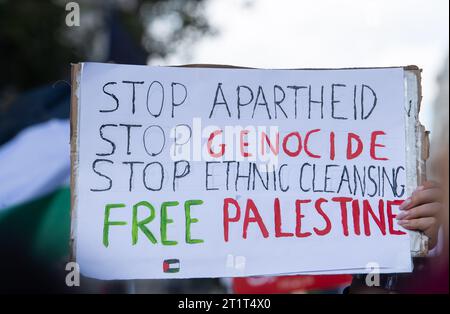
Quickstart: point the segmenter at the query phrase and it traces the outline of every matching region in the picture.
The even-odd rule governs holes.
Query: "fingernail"
[[[402,210],[406,209],[407,207],[411,202],[411,198],[410,197],[408,198],[401,204],[399,208]]]
[[[414,190],[417,191],[421,191],[425,189],[426,188],[422,185],[420,186],[419,186]]]
[[[399,220],[403,219],[407,216],[407,212],[400,212],[396,217],[397,220]]]
[[[404,220],[401,220],[397,222],[400,226],[407,227],[408,225],[408,221]]]

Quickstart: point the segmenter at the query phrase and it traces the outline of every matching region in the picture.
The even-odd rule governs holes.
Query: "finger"
[[[413,194],[402,203],[399,208],[402,210],[407,210],[420,205],[427,204],[425,203],[439,202],[442,196],[442,190],[438,188],[432,188],[430,189],[420,190],[416,190]]]
[[[427,217],[425,218],[421,218],[409,220],[402,220],[398,221],[398,224],[406,229],[411,230],[418,230],[424,232],[430,228],[435,226],[438,222],[436,218],[432,217]]]
[[[402,211],[397,215],[396,219],[399,220],[407,220],[420,218],[431,217],[436,217],[441,213],[442,209],[442,204],[438,202],[432,202],[434,203],[429,203],[415,207],[412,208],[408,210]]]
[[[434,189],[442,189],[442,185],[437,182],[433,181],[425,181],[413,191],[413,193],[418,192],[423,190]]]

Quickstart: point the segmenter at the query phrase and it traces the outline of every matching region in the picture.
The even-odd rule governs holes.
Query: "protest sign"
[[[235,68],[160,67],[83,63],[73,67],[72,124],[72,234],[74,254],[83,275],[102,279],[226,277],[285,274],[331,274],[372,272],[374,265],[379,272],[411,272],[410,234],[395,222],[399,206],[417,183],[418,133],[407,127],[418,124],[416,117],[410,118],[418,109],[417,85],[414,104],[409,99],[406,77],[415,71],[402,68],[271,70]]]

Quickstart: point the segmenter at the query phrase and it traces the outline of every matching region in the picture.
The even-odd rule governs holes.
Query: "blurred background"
[[[439,162],[448,162],[449,1],[445,0],[216,0],[91,0],[65,1],[0,0],[0,251],[0,293],[13,291],[127,293],[282,293],[289,292],[312,293],[339,293],[352,279],[348,276],[301,276],[236,279],[101,281],[82,278],[80,288],[70,288],[65,285],[65,266],[69,257],[70,209],[69,111],[70,87],[70,63],[87,61],[158,65],[177,65],[191,63],[223,64],[265,68],[313,68],[400,66],[414,64],[423,69],[423,99],[420,120],[431,133],[432,144],[429,175],[439,179]],[[79,20],[70,14],[73,3],[79,7]]]

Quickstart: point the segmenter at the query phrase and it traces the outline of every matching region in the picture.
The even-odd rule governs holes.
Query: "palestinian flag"
[[[43,123],[36,124],[24,129],[9,141],[0,146],[0,231],[9,235],[18,236],[27,246],[33,256],[55,263],[67,258],[69,251],[70,221],[70,189],[69,185],[70,173],[70,167],[69,120],[51,120]]]
[[[163,261],[163,272],[166,273],[175,273],[179,272],[180,268],[180,263],[179,259],[168,259]]]

